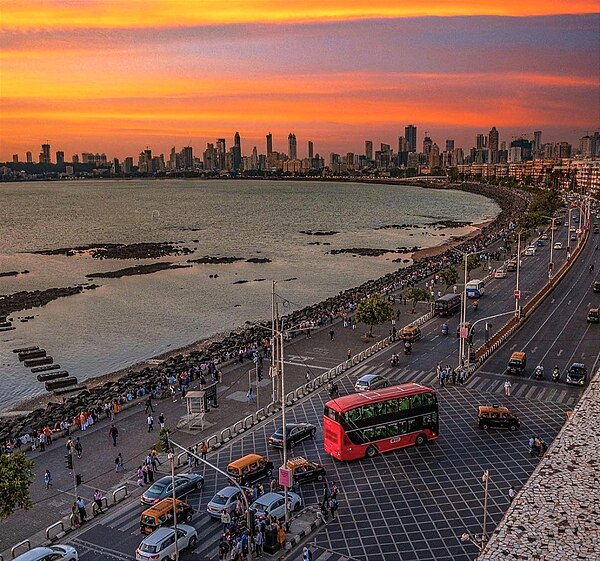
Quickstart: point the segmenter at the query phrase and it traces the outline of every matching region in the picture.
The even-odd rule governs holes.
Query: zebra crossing
[[[567,386],[563,383],[554,383],[554,382],[512,377],[511,381],[512,385],[511,396],[524,399],[544,401],[569,405],[573,405],[578,401],[581,389]],[[380,375],[395,384],[408,383],[417,383],[434,387],[438,385],[437,375],[435,371],[412,369],[408,367],[392,367],[384,366],[374,367],[366,365],[356,369],[356,378],[366,373]],[[474,373],[463,386],[482,393],[489,393],[503,395],[506,375],[481,370]]]

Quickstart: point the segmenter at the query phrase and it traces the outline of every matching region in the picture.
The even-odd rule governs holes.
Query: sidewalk
[[[76,492],[85,499],[91,513],[91,501],[95,488],[101,489],[108,498],[112,490],[126,484],[130,492],[137,491],[134,473],[152,447],[159,441],[158,415],[163,413],[174,440],[186,447],[205,439],[257,410],[258,403],[248,404],[246,398],[248,387],[248,371],[255,368],[253,361],[246,360],[241,364],[237,361],[222,368],[223,380],[218,391],[218,408],[211,408],[206,417],[205,430],[191,432],[174,428],[186,411],[185,401],[179,395],[174,403],[170,398],[153,402],[155,423],[155,431],[147,431],[144,397],[137,400],[134,405],[118,414],[113,421],[120,434],[115,448],[108,433],[111,422],[104,418],[86,431],[76,432],[73,437],[80,437],[83,449],[82,459],[74,458],[74,473],[82,475],[83,482]],[[65,467],[64,460],[66,439],[62,438],[57,440],[43,452],[29,452],[28,456],[35,461],[35,480],[31,487],[33,507],[30,511],[18,511],[3,522],[0,538],[0,551],[5,551],[17,543],[36,534],[68,513],[76,496],[74,492],[74,474]],[[367,327],[360,325],[355,329],[344,328],[341,320],[311,331],[311,338],[300,335],[285,344],[285,373],[286,393],[304,385],[307,371],[312,378],[347,359],[348,349],[354,355],[389,335],[390,323],[374,327],[374,338],[366,338]],[[422,303],[413,316],[410,301],[406,306],[396,302],[395,309],[401,312],[395,326],[398,330],[427,311]],[[271,383],[266,360],[263,378],[258,387],[258,401],[261,407],[271,402]],[[118,452],[122,452],[126,468],[125,473],[115,473],[114,460]],[[45,490],[43,475],[46,468],[52,472],[53,486]],[[330,329],[334,329],[334,339],[330,338]],[[195,380],[190,388],[199,387]],[[164,468],[159,467],[158,478]]]

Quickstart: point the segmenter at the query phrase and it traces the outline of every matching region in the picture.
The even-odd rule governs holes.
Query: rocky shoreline
[[[85,274],[86,278],[119,278],[127,276],[150,274],[161,271],[174,269],[187,268],[192,267],[192,265],[180,265],[169,262],[160,262],[156,263],[129,267],[113,271]]]
[[[270,335],[270,321],[263,321],[232,332],[222,338],[202,341],[174,352],[159,365],[149,365],[146,361],[137,369],[133,368],[103,377],[106,382],[69,398],[63,403],[50,403],[44,408],[38,408],[28,415],[0,419],[0,440],[30,432],[48,423],[53,424],[64,419],[70,419],[81,410],[101,407],[104,402],[132,393],[136,395],[138,388],[154,386],[171,373],[176,374],[193,366],[205,365],[211,361],[219,363],[236,356],[240,349],[249,348],[256,342]],[[453,249],[464,251],[483,251],[487,245],[505,236],[513,227],[520,215],[526,210],[529,199],[526,193],[502,187],[474,184],[452,186],[467,193],[482,195],[492,199],[500,206],[501,211],[493,223],[485,226],[474,237],[458,243],[452,250],[441,245],[439,254],[414,260],[413,264],[375,280],[368,281],[357,287],[349,289],[314,305],[308,306],[287,316],[286,323],[291,326],[308,322],[317,327],[332,318],[348,313],[360,299],[376,291],[385,294],[415,283],[446,266],[458,263],[462,257]],[[94,380],[86,380],[87,385],[92,385]],[[23,410],[23,404],[14,408]]]
[[[43,255],[62,255],[71,257],[76,255],[89,254],[92,258],[99,259],[154,259],[167,256],[178,255],[185,255],[193,253],[193,250],[184,246],[178,246],[183,242],[141,242],[143,243],[123,244],[116,243],[96,244],[91,244],[66,248],[58,248],[54,249],[33,251],[28,253]]]

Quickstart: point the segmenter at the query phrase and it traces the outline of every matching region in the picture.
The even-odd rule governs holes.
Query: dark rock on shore
[[[244,260],[244,258],[238,257],[221,257],[209,256],[205,256],[197,259],[188,259],[187,261],[188,263],[211,264],[230,264],[235,262]]]
[[[6,272],[0,272],[0,277],[7,277],[12,276],[16,276],[20,273],[17,271],[10,271]]]
[[[45,255],[61,255],[72,256],[83,253],[89,252],[92,257],[98,259],[147,259],[156,258],[173,255],[186,255],[194,252],[186,247],[179,247],[173,244],[176,242],[141,242],[143,243],[123,244],[112,243],[102,244],[92,244],[77,246],[70,248],[61,248],[50,250],[41,250],[30,253]]]
[[[165,270],[172,269],[188,268],[192,266],[188,265],[179,265],[168,262],[160,262],[151,264],[134,266],[114,271],[94,273],[86,275],[86,278],[120,278],[125,276],[129,276],[149,274]]]
[[[266,263],[270,263],[271,261],[270,259],[266,258],[260,258],[255,257],[247,259],[246,258],[246,262],[251,263],[255,263],[259,264]]]
[[[396,250],[376,248],[351,248],[347,249],[334,249],[329,252],[333,255],[347,253],[364,256],[379,256],[383,255],[387,253],[396,253]]]
[[[318,236],[330,236],[336,234],[340,232],[334,231],[310,230],[304,230],[299,232],[302,234]]]
[[[420,227],[412,224],[392,224],[390,225],[385,225],[375,228],[376,230],[391,229],[407,229],[416,228]]]
[[[99,285],[80,285],[71,287],[53,288],[44,290],[28,291],[23,291],[7,295],[0,296],[0,316],[8,315],[14,312],[33,308],[43,306],[56,299],[81,293],[84,290],[95,289]]]
[[[469,226],[473,223],[468,221],[445,220],[441,220],[435,222],[429,223],[425,226],[428,227],[449,228],[459,228]]]

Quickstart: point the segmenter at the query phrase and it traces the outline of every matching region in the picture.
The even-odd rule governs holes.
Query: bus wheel
[[[369,446],[366,452],[366,457],[370,458],[374,458],[378,453],[378,452],[377,448],[373,446]]]
[[[422,433],[418,435],[415,441],[415,445],[419,446],[420,445],[424,444],[427,440],[427,436]]]

